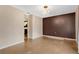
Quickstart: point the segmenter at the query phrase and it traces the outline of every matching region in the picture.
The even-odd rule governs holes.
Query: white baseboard
[[[78,48],[78,54],[79,52],[79,46]]]
[[[42,37],[43,37],[43,35],[39,36],[30,38],[34,40]]]
[[[75,42],[76,39],[67,38],[61,37],[52,36],[46,35],[42,35],[45,37],[56,39],[61,40],[74,40]]]
[[[79,52],[79,44],[78,46],[78,54]]]
[[[13,44],[6,45],[2,47],[0,47],[0,50],[6,48],[7,48],[14,45],[24,42],[25,41],[18,41],[20,42],[11,43]]]

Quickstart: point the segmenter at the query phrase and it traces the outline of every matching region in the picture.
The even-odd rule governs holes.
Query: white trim
[[[33,40],[43,37],[44,36],[42,35],[38,37],[35,37],[29,38]]]
[[[79,46],[78,48],[78,54],[79,52]]]
[[[51,38],[61,40],[77,40],[75,39],[68,38],[60,37],[52,36],[46,35],[42,35],[49,38]]]
[[[78,44],[78,54],[79,52],[79,42]]]
[[[2,47],[0,47],[0,50],[6,48],[7,48],[14,45],[24,42],[25,41],[18,41],[20,42],[11,43],[13,44],[6,45]]]

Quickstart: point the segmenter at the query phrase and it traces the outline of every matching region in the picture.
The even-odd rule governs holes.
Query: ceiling
[[[20,9],[28,13],[38,16],[43,18],[53,16],[64,14],[75,12],[76,6],[74,5],[48,5],[48,11],[50,12],[45,13],[43,9],[43,5],[15,5],[15,7]]]

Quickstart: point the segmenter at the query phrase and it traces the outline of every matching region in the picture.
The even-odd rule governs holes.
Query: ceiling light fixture
[[[46,15],[47,12],[48,14],[48,7],[49,6],[45,5],[44,4],[43,9]]]
[[[43,7],[46,9],[49,7],[46,5]]]

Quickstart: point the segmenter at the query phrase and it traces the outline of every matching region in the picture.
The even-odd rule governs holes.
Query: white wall
[[[75,21],[76,33],[76,41],[78,44],[78,5],[76,8],[75,17]]]
[[[33,25],[32,20],[32,15],[29,15],[28,24],[28,38],[32,39],[32,23]]]
[[[78,49],[78,54],[79,52],[79,6],[77,6],[76,15],[76,26],[77,24],[76,28],[77,32],[77,37]]]
[[[79,52],[79,6],[77,6],[76,13],[76,35],[77,41],[76,39],[78,46],[78,54]]]
[[[24,16],[22,12],[15,8],[10,6],[0,6],[0,49],[3,48],[7,47],[14,44],[19,43],[24,41]]]
[[[36,16],[32,16],[32,25],[33,23],[32,28],[32,34],[33,36],[32,37],[33,39],[41,37],[43,32],[42,27],[43,29],[42,25],[43,27],[42,22],[42,18]]]
[[[42,28],[42,18],[39,17],[34,15],[32,15],[28,16],[30,17],[28,21],[29,25],[28,23],[28,38],[34,39],[42,36],[42,31],[43,33]],[[27,7],[21,8],[16,6],[12,6],[19,9],[26,13],[28,13],[29,10],[27,11],[23,9]]]

